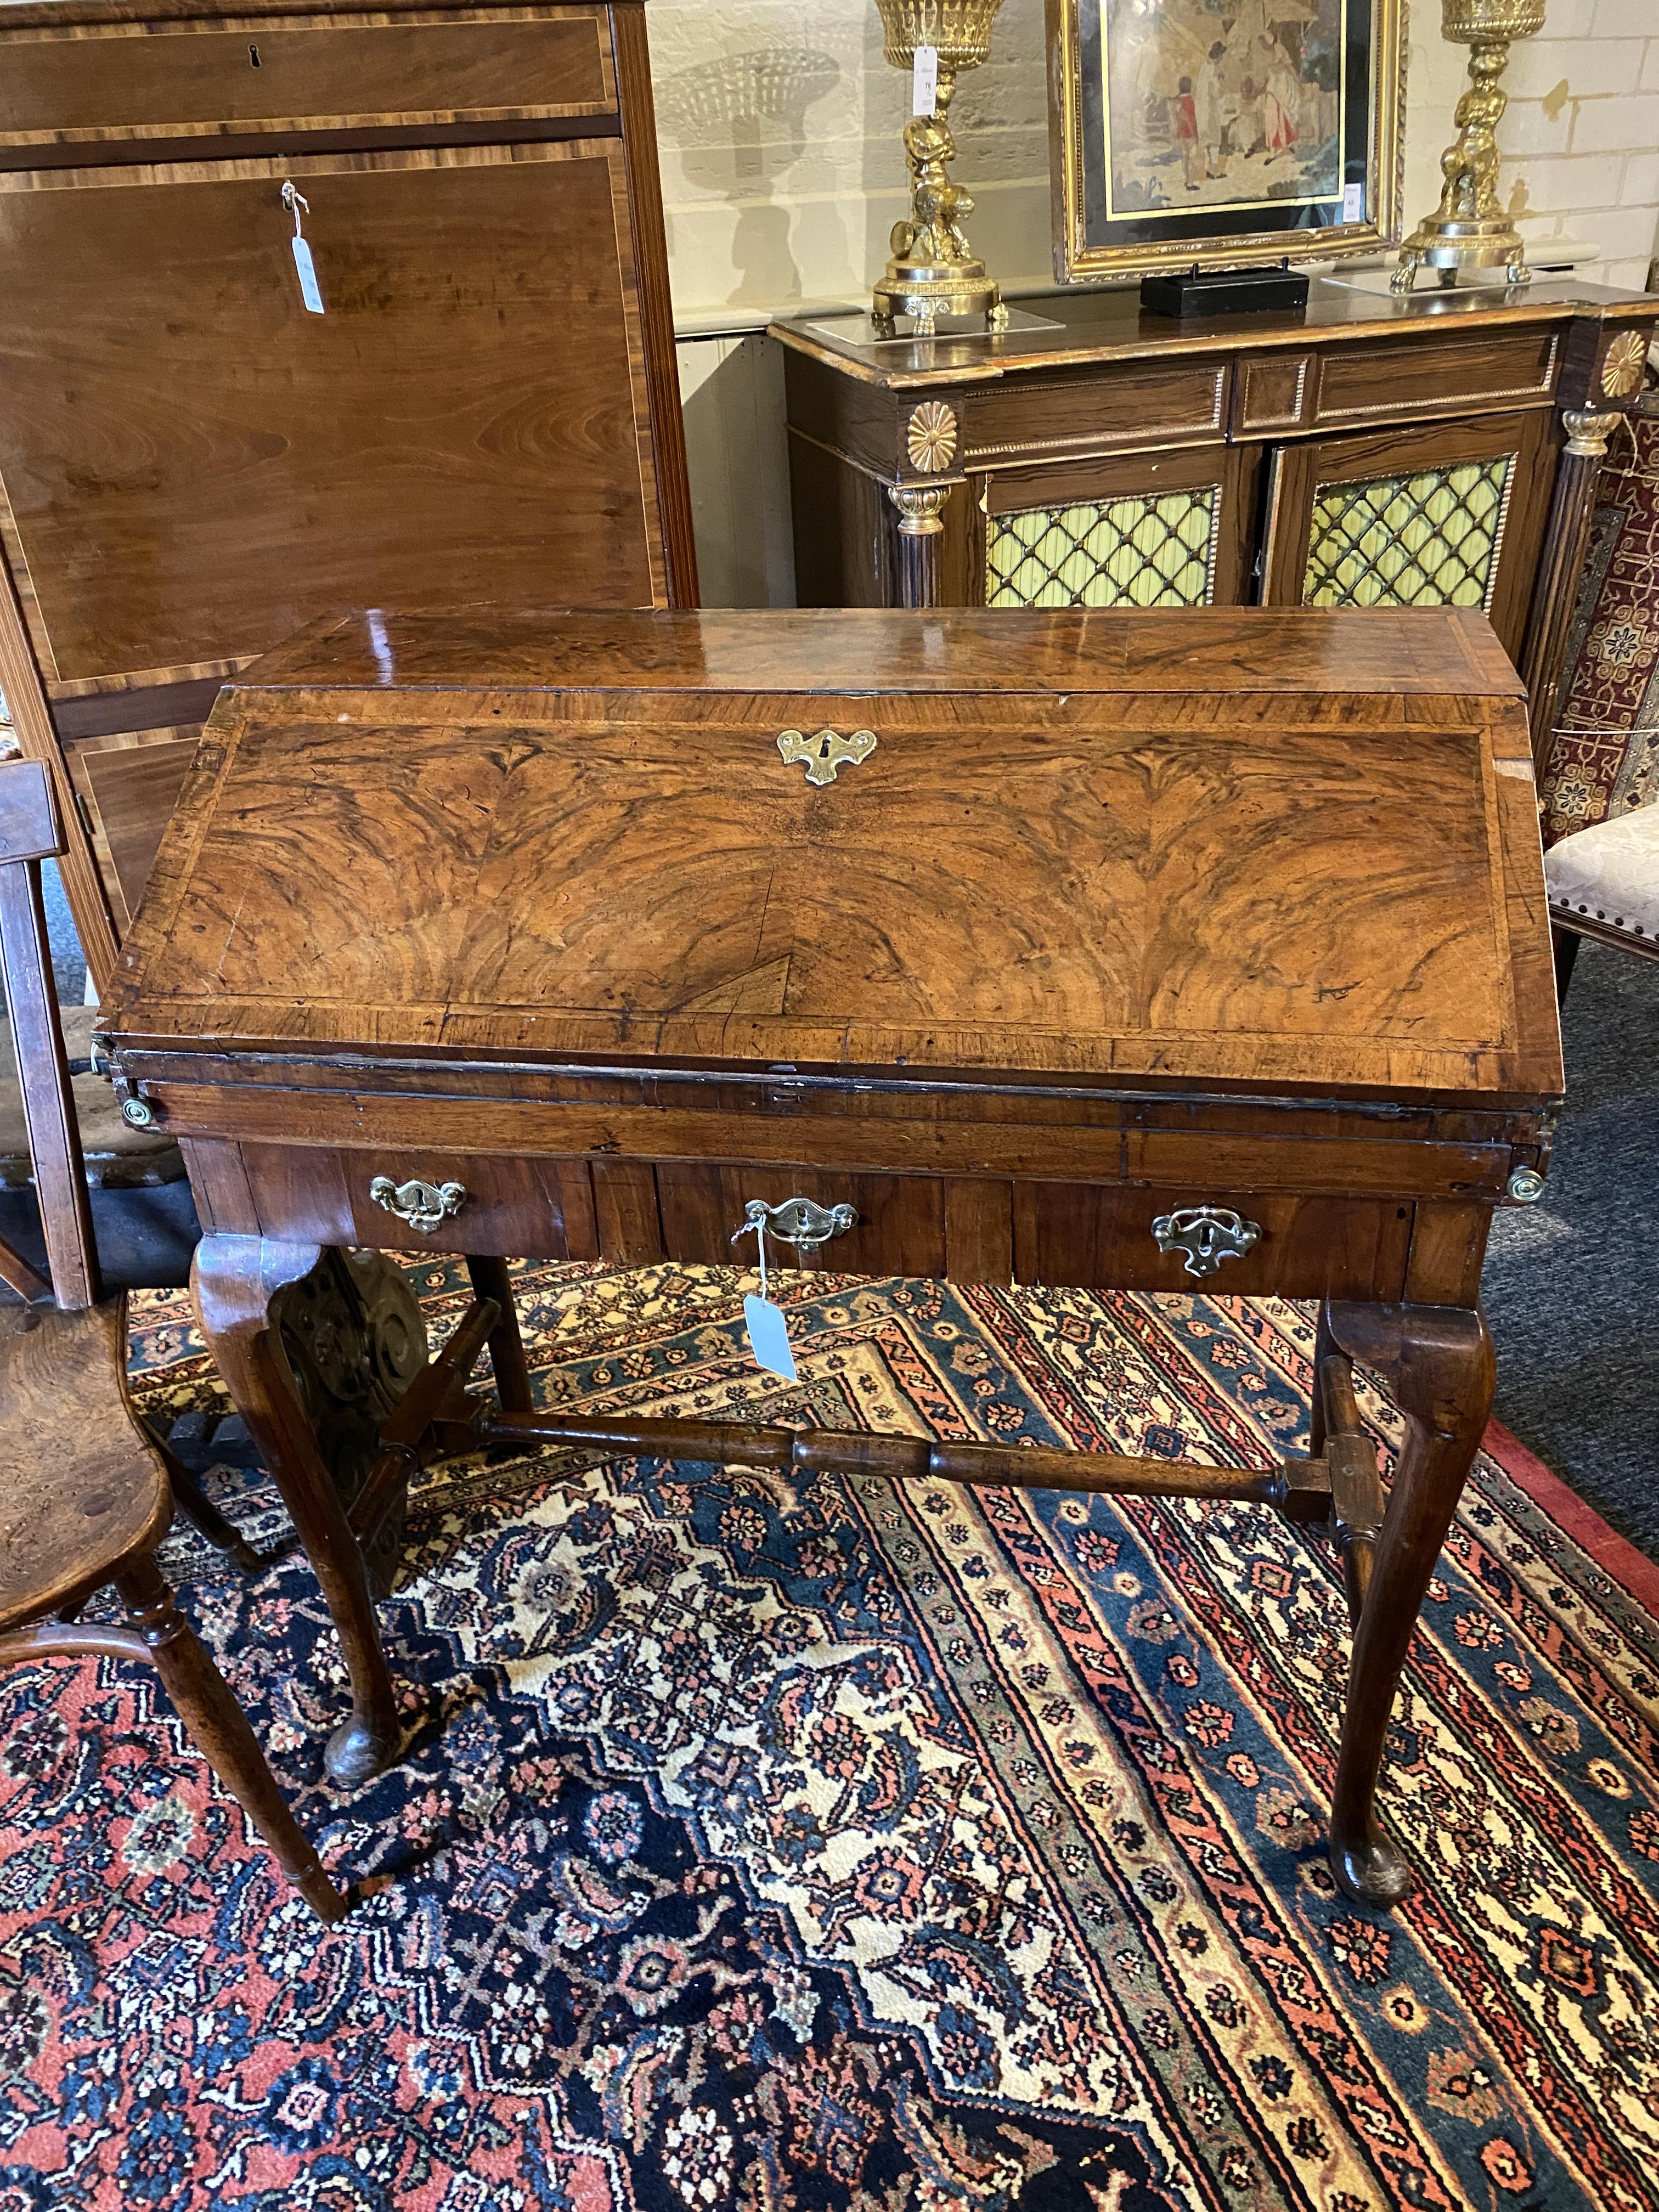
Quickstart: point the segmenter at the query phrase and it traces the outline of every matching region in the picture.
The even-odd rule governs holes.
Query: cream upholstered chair
[[[1556,956],[1559,994],[1564,996],[1581,939],[1586,937],[1619,945],[1641,957],[1659,961],[1659,805],[1645,806],[1559,840],[1545,855],[1545,874]]]

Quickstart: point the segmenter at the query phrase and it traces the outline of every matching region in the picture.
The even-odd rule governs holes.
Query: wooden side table
[[[1192,322],[1142,314],[1133,293],[1099,291],[1036,303],[1043,327],[971,338],[872,343],[864,317],[773,324],[786,361],[797,574],[802,605],[860,606],[1465,605],[1483,611],[1527,681],[1540,766],[1552,733],[1573,604],[1587,545],[1595,477],[1611,430],[1636,399],[1659,300],[1568,283],[1396,298],[1319,281],[1303,315],[1255,314]]]
[[[105,1010],[124,1095],[180,1139],[204,1228],[195,1288],[210,1348],[292,1511],[340,1628],[356,1706],[329,1753],[335,1775],[357,1780],[398,1753],[398,1722],[362,1562],[413,1463],[456,1444],[532,1440],[909,1477],[1254,1500],[1334,1528],[1357,1624],[1333,1818],[1333,1864],[1350,1895],[1388,1904],[1409,1878],[1371,1812],[1383,1737],[1417,1609],[1488,1414],[1493,1365],[1477,1297],[1492,1210],[1539,1194],[1561,1073],[1527,726],[1516,678],[1478,613],[1203,612],[1141,616],[1068,611],[325,620],[222,694]],[[502,1255],[720,1262],[756,1207],[805,1262],[872,1273],[1322,1299],[1311,1451],[1242,1468],[757,1426],[589,1419],[534,1408]],[[298,1404],[275,1303],[332,1247],[464,1253],[477,1297],[448,1344],[380,1428],[381,1455],[349,1510],[331,1486]],[[1354,1358],[1384,1374],[1407,1418],[1388,1506],[1350,1386]],[[500,1404],[465,1387],[488,1343]]]

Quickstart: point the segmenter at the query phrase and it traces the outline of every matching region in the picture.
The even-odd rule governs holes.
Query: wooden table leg
[[[1489,1416],[1496,1376],[1492,1343],[1480,1313],[1457,1308],[1330,1303],[1322,1316],[1321,1336],[1382,1376],[1405,1413],[1406,1425],[1364,1602],[1354,1634],[1349,1689],[1333,1803],[1330,1863],[1340,1889],[1357,1902],[1382,1908],[1398,1903],[1413,1886],[1409,1864],[1375,1823],[1374,1798],[1386,1733],[1421,1603]]]
[[[321,1257],[321,1248],[216,1233],[201,1240],[192,1267],[191,1288],[200,1326],[229,1393],[287,1505],[339,1634],[352,1690],[354,1713],[333,1733],[325,1758],[328,1773],[343,1786],[361,1783],[392,1760],[402,1741],[393,1686],[382,1649],[361,1548],[297,1395],[279,1332],[270,1322],[270,1304],[279,1290],[306,1277]]]
[[[468,1257],[466,1265],[474,1297],[480,1301],[493,1300],[500,1306],[501,1317],[488,1340],[496,1390],[503,1413],[525,1413],[533,1410],[533,1399],[526,1356],[517,1319],[509,1273],[504,1259],[490,1256]]]
[[[224,1786],[240,1801],[284,1872],[321,1919],[331,1923],[343,1917],[349,1905],[325,1873],[310,1843],[292,1816],[238,1701],[181,1613],[151,1556],[131,1559],[116,1580],[132,1628],[142,1637],[184,1727]]]

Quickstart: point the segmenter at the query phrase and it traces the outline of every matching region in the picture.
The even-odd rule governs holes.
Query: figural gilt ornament
[[[910,217],[895,225],[890,239],[891,258],[872,295],[872,320],[879,335],[892,336],[899,315],[910,319],[916,336],[933,336],[939,318],[983,315],[988,331],[1006,329],[1008,312],[982,260],[973,255],[962,224],[975,205],[967,190],[951,182],[947,167],[957,156],[947,115],[958,74],[986,61],[992,25],[1002,0],[876,0],[884,23],[885,59],[908,74],[914,72],[917,48],[933,48],[938,58],[936,99],[932,115],[913,115],[903,133],[912,194]]]
[[[1460,134],[1440,159],[1445,181],[1438,208],[1407,238],[1390,283],[1395,292],[1411,291],[1419,265],[1437,269],[1442,284],[1451,285],[1459,268],[1504,267],[1510,284],[1530,282],[1522,237],[1498,200],[1497,182],[1499,158],[1495,131],[1508,102],[1498,82],[1507,64],[1511,40],[1537,33],[1545,21],[1545,0],[1443,0],[1443,35],[1448,40],[1470,46],[1469,85],[1459,100],[1453,116]]]

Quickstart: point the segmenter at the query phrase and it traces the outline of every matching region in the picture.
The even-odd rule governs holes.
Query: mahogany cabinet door
[[[964,603],[991,607],[1087,606],[1106,608],[1238,605],[1243,596],[1258,448],[1212,447],[1043,464],[970,477],[965,494]]]
[[[1537,410],[1283,446],[1269,453],[1262,603],[1283,605],[1468,606],[1486,611],[1511,659],[1518,659],[1549,498],[1553,471],[1551,415]]]
[[[221,675],[329,609],[356,605],[451,609],[483,600],[644,605],[666,602],[622,145],[616,138],[497,147],[41,172],[27,179],[0,176],[0,295],[4,301],[6,372],[0,382],[1,529],[49,696],[60,702],[123,687]],[[281,197],[289,178],[310,204],[304,219],[325,312],[307,312],[291,249],[295,223]]]

